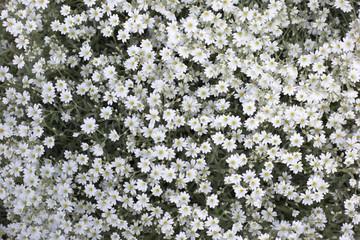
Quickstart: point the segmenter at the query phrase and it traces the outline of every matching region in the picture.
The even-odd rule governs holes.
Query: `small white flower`
[[[21,53],[21,55],[17,56],[19,55],[15,55],[13,60],[13,64],[17,66],[20,69],[24,67],[25,65],[24,57]]]
[[[52,148],[55,144],[55,138],[53,137],[46,137],[44,140],[44,145],[48,148]]]
[[[109,134],[109,139],[114,142],[118,140],[119,140],[120,137],[116,130],[113,129]]]
[[[290,143],[292,146],[301,147],[304,142],[304,140],[302,136],[298,133],[293,134],[290,138]]]
[[[96,124],[96,120],[93,118],[85,118],[83,122],[84,122],[81,126],[81,130],[88,134],[93,133],[95,132],[98,126],[98,124]]]
[[[67,90],[63,90],[65,91],[62,91],[60,96],[60,100],[65,103],[70,103],[68,102],[72,101],[73,98],[72,97],[71,91]]]
[[[209,206],[211,208],[215,208],[218,204],[219,203],[218,196],[214,194],[213,194],[209,196],[208,195],[206,203],[208,207]]]
[[[80,49],[80,51],[79,56],[83,58],[85,61],[90,59],[91,55],[92,57],[91,46],[90,48],[89,44],[85,43]]]
[[[101,108],[101,110],[100,117],[107,120],[108,119],[109,119],[112,113],[112,108],[109,106]]]

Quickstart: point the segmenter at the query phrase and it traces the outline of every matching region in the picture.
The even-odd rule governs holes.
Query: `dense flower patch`
[[[342,0],[208,0],[204,1],[182,0],[53,0],[10,0],[1,7],[0,102],[0,234],[10,239],[297,239],[355,239],[360,237],[360,183],[359,179],[360,159],[360,15],[358,1]]]

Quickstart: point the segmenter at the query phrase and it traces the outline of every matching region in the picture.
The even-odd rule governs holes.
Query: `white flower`
[[[135,131],[135,129],[139,126],[140,122],[138,118],[139,117],[133,116],[131,117],[129,116],[125,119],[124,123],[125,127],[128,127],[131,131]]]
[[[211,195],[207,197],[206,205],[210,207],[211,208],[215,208],[218,204],[219,203],[218,196],[214,194]]]
[[[149,114],[146,114],[145,119],[149,121],[150,121],[149,126],[151,128],[153,128],[155,123],[160,120],[159,111],[156,109],[150,109],[149,112]]]
[[[101,110],[100,117],[107,120],[108,119],[109,119],[112,113],[112,108],[109,106],[101,108]]]
[[[304,140],[302,136],[300,134],[297,133],[293,134],[290,138],[290,143],[292,146],[301,147],[301,146],[304,142]]]
[[[68,102],[72,101],[72,96],[71,91],[67,90],[63,90],[61,93],[60,98],[61,101],[65,103],[70,103]]]
[[[14,58],[12,63],[18,67],[20,69],[24,67],[25,65],[24,57],[21,53],[21,55],[17,56],[19,55],[14,55]]]
[[[214,66],[208,66],[210,67],[206,67],[204,71],[205,76],[209,78],[216,77],[217,75],[217,73]]]
[[[299,57],[298,62],[299,63],[301,67],[305,67],[309,66],[312,62],[311,61],[311,56],[307,55],[303,55]]]
[[[164,192],[163,191],[160,186],[161,185],[155,185],[151,190],[151,191],[154,196],[162,196],[160,195]]]
[[[259,121],[257,119],[253,118],[248,118],[245,122],[245,124],[244,124],[247,129],[250,130],[255,130],[259,125]]]
[[[88,43],[84,43],[80,49],[80,51],[79,56],[83,58],[85,61],[90,59],[90,58],[92,55],[91,48]]]
[[[91,150],[95,156],[102,156],[103,154],[103,147],[99,144],[94,144],[96,145],[92,146]]]
[[[88,134],[93,133],[95,132],[98,126],[98,124],[96,124],[96,120],[95,119],[90,117],[91,118],[87,117],[89,118],[85,118],[83,122],[84,122],[81,126],[81,130]]]
[[[16,44],[17,43],[16,47],[20,49],[25,48],[23,49],[27,49],[28,43],[29,45],[29,40],[27,39],[22,35],[21,35],[15,39]]]
[[[121,40],[123,43],[127,41],[130,37],[130,35],[128,31],[123,30],[119,30],[117,36],[117,40]]]
[[[355,232],[351,229],[353,229],[353,225],[349,223],[343,223],[341,229],[341,230],[344,234],[344,235],[348,237],[352,236],[354,233]],[[343,238],[345,239],[347,237]]]
[[[200,147],[201,152],[205,154],[211,152],[212,148],[209,142],[203,142]]]
[[[203,86],[199,88],[198,87],[197,93],[196,91],[198,97],[202,99],[203,100],[204,100],[210,96],[210,90],[207,86]]]
[[[44,140],[44,145],[48,148],[53,148],[55,144],[55,138],[53,137],[46,137]]]
[[[119,140],[120,136],[119,135],[115,129],[114,129],[110,131],[109,135],[109,139],[114,142],[118,140]]]
[[[176,115],[176,114],[175,110],[171,109],[166,109],[163,113],[163,119],[166,121],[173,121]]]
[[[314,197],[315,197],[313,193],[309,190],[305,190],[307,191],[305,193],[301,193],[300,198],[301,196],[302,202],[305,205],[311,205],[313,202]]]
[[[160,105],[162,101],[161,102],[160,95],[157,93],[151,93],[148,99],[148,105],[149,103],[150,107],[154,107]]]
[[[95,196],[95,195],[97,191],[96,187],[92,184],[89,184],[85,186],[85,193],[89,196]]]
[[[191,97],[185,96],[182,102],[182,109],[183,107],[184,111],[188,111],[193,112],[195,113],[199,111],[199,109],[200,105],[196,99]]]
[[[114,79],[117,73],[115,67],[113,66],[106,66],[108,67],[104,68],[103,73],[104,73],[104,77],[107,79]]]
[[[60,13],[61,15],[66,16],[70,14],[71,10],[70,6],[66,5],[63,5],[61,8]]]
[[[167,182],[171,183],[176,177],[175,169],[173,168],[166,168],[163,173],[162,178]]]
[[[212,136],[212,139],[214,143],[218,145],[223,144],[223,143],[225,139],[224,133],[223,135],[221,132],[217,132],[216,134]]]
[[[244,104],[243,105],[243,109],[244,113],[250,116],[254,114],[253,113],[257,110],[256,109],[254,102],[250,101],[251,102],[248,102]]]
[[[234,139],[225,139],[223,142],[222,147],[229,152],[231,152],[235,149],[236,149],[237,146]]]
[[[202,182],[199,187],[199,191],[206,194],[210,193],[212,190],[211,183],[208,181],[204,182]]]
[[[203,63],[207,60],[208,56],[208,55],[205,51],[200,48],[195,48],[195,50],[191,51],[191,53],[193,56],[193,60],[196,62],[198,62],[202,64]]]
[[[198,22],[196,18],[192,16],[193,17],[189,17],[184,20],[183,23],[184,30],[187,32],[195,32],[197,29]]]
[[[334,2],[334,6],[341,9],[342,11],[346,12],[350,12],[352,9],[352,7],[350,3],[348,2],[350,1],[344,0],[335,0]]]
[[[154,152],[153,150],[154,157],[156,157],[160,160],[162,160],[166,158],[167,153],[168,149],[163,145],[158,145],[154,147]]]

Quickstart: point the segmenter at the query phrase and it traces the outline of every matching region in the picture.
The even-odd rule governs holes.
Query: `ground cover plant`
[[[0,235],[5,239],[241,239],[360,239],[360,183],[359,179],[360,155],[360,82],[360,17],[358,1],[342,0],[168,0],[10,0],[1,4],[0,81]]]

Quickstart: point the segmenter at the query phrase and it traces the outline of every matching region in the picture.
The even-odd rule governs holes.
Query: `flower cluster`
[[[359,4],[349,0],[172,0],[79,0],[8,0],[1,12],[1,33],[4,37],[0,59],[0,202],[7,215],[0,218],[0,233],[11,239],[204,239],[329,239],[334,236],[340,239],[354,239],[360,237],[360,196],[356,194],[360,186],[360,82],[360,19]]]

